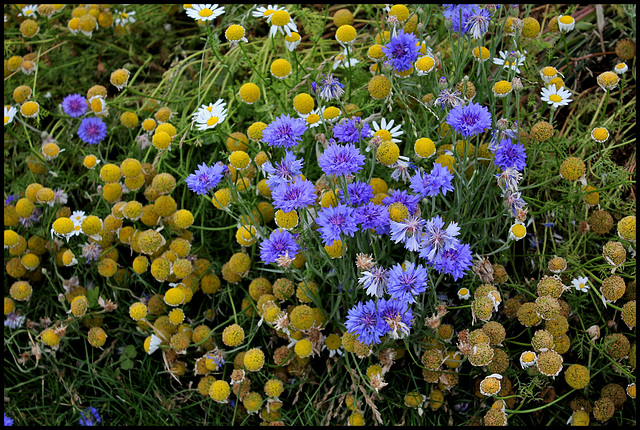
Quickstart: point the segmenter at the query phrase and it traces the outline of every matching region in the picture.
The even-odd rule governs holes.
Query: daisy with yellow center
[[[5,126],[11,123],[13,120],[18,110],[14,107],[5,105],[4,108],[4,124]]]
[[[547,88],[543,88],[541,92],[541,99],[546,102],[554,108],[568,105],[572,101],[571,96],[571,92],[561,87],[559,89],[554,85],[552,85]]]
[[[468,300],[470,297],[470,293],[469,289],[465,288],[460,288],[457,293],[460,300]]]
[[[548,83],[553,79],[558,76],[559,73],[556,68],[549,66],[543,68],[540,72],[541,76],[545,83]]]
[[[319,107],[314,109],[308,114],[298,114],[301,118],[305,119],[308,127],[313,128],[317,127],[321,125],[323,119],[321,114],[324,110],[324,107]]]
[[[600,87],[604,90],[612,90],[616,88],[620,80],[619,76],[613,72],[608,71],[600,74],[597,78],[597,82]]]
[[[574,29],[575,27],[575,19],[572,17],[568,15],[560,15],[558,18],[558,26],[560,31],[563,32],[568,32]]]
[[[252,12],[252,16],[258,18],[263,18],[268,19],[268,17],[272,14],[277,11],[284,10],[284,7],[280,7],[277,5],[269,5],[265,7],[263,6],[257,7],[255,11]]]
[[[433,70],[435,66],[435,61],[432,57],[428,55],[424,55],[417,60],[415,64],[415,67],[419,76],[422,76],[427,74]]]
[[[383,142],[386,141],[390,141],[396,143],[400,143],[401,139],[396,139],[403,134],[402,125],[400,124],[393,128],[394,123],[393,119],[387,123],[386,119],[382,117],[380,124],[375,121],[371,122],[375,131],[373,136],[380,136]]]
[[[615,73],[620,75],[623,74],[628,71],[628,67],[626,63],[622,62],[622,63],[617,64],[614,69]]]
[[[37,5],[35,4],[24,6],[18,16],[20,16],[33,19],[37,17]]]
[[[217,124],[223,122],[226,118],[227,114],[226,103],[220,98],[215,104],[203,105],[193,114],[194,120],[196,123],[196,128],[201,131],[215,128]]]
[[[245,36],[246,32],[244,27],[240,25],[234,24],[229,26],[225,32],[225,37],[230,43],[230,47],[233,47],[237,45],[241,42],[249,43]]]
[[[500,97],[500,98],[505,97],[509,94],[510,94],[513,88],[510,82],[505,80],[501,80],[501,81],[496,82],[493,87],[493,92],[495,96]]]
[[[293,52],[301,42],[301,37],[298,32],[292,31],[290,37],[289,35],[285,36],[285,44],[287,48],[290,52]]]
[[[124,27],[125,25],[134,23],[137,21],[136,20],[134,16],[136,13],[135,11],[128,12],[124,10],[115,14],[115,18],[114,22],[116,26]]]
[[[537,362],[537,356],[535,352],[531,351],[526,351],[521,354],[520,358],[520,362],[522,369],[525,369],[529,367],[534,366]]]
[[[271,25],[269,36],[273,37],[279,32],[284,35],[290,36],[293,31],[297,32],[298,30],[296,25],[293,21],[290,15],[286,10],[282,9],[273,12],[272,14],[268,15],[267,20]]]
[[[472,53],[472,54],[478,61],[483,62],[489,59],[490,57],[490,51],[485,47],[483,46],[479,48],[477,47],[473,48]]]
[[[523,223],[519,222],[515,222],[510,228],[509,239],[515,240],[517,241],[523,239],[526,235],[526,228]]]
[[[334,62],[333,68],[334,70],[340,67],[352,67],[356,65],[359,61],[351,56],[348,52],[349,47],[346,47],[344,51],[336,55]]]
[[[609,133],[607,129],[603,127],[597,127],[592,130],[591,135],[592,139],[599,143],[603,143],[607,141],[609,137]]]
[[[218,8],[218,4],[192,4],[192,7],[186,10],[187,15],[195,20],[202,21],[209,21],[213,20],[224,13],[225,11],[223,6],[219,7]]]
[[[519,66],[523,65],[525,61],[525,57],[518,52],[500,51],[499,54],[500,58],[495,58],[491,61],[495,64],[501,66],[505,69],[511,69],[517,73],[521,73],[520,72]]]

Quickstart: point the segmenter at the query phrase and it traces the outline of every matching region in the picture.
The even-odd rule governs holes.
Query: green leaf
[[[133,369],[134,365],[134,363],[133,361],[129,359],[124,359],[121,364],[121,368],[124,370],[129,370]]]
[[[125,353],[129,358],[133,359],[137,356],[137,352],[134,345],[127,345],[125,348]]]
[[[87,296],[88,304],[90,308],[97,306],[98,302],[99,294],[99,287],[96,287],[92,289],[87,291],[86,296]]]

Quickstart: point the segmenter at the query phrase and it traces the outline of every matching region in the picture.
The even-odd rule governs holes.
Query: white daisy
[[[533,351],[526,351],[521,354],[520,358],[520,362],[522,369],[525,369],[529,367],[534,366],[537,362],[537,356],[535,352]]]
[[[394,127],[393,128],[394,123],[393,119],[387,123],[386,118],[381,118],[380,126],[376,121],[372,121],[372,124],[375,131],[373,136],[379,136],[385,141],[391,141],[395,143],[399,143],[402,141],[396,138],[404,134],[401,123]]]
[[[583,292],[588,292],[588,291],[590,287],[588,284],[589,281],[587,277],[579,277],[572,280],[572,286],[577,290]]]
[[[301,38],[298,32],[293,31],[292,33],[291,31],[291,36],[285,36],[285,44],[287,48],[290,52],[293,52],[301,42]]]
[[[220,98],[215,104],[203,105],[193,114],[194,120],[197,124],[196,126],[198,130],[202,130],[213,129],[219,123],[223,122],[226,118],[227,114],[226,103]]]
[[[5,126],[11,123],[13,120],[17,112],[17,109],[13,106],[4,105],[4,124]]]
[[[348,55],[348,48],[344,48],[346,49],[341,53],[336,55],[334,62],[333,68],[334,70],[340,67],[345,67],[347,66],[352,67],[359,63],[359,60],[355,59],[352,55]],[[346,61],[348,57],[348,62]]]
[[[134,16],[136,13],[135,11],[128,12],[125,10],[121,11],[123,12],[118,12],[116,13],[116,17],[114,21],[116,26],[124,26],[127,24],[132,24],[136,22],[136,20]]]
[[[213,20],[224,13],[225,11],[223,6],[219,7],[218,8],[218,4],[192,4],[191,8],[186,10],[187,15],[195,20],[208,21]]]
[[[285,9],[281,9],[272,13],[268,15],[267,20],[271,27],[269,35],[271,37],[273,37],[279,32],[284,35],[290,36],[293,31],[297,32],[298,30],[296,25],[293,21],[289,13]]]
[[[554,85],[552,85],[547,88],[543,88],[541,92],[541,99],[546,102],[554,108],[567,105],[572,101],[571,96],[571,92],[561,87],[559,89]]]
[[[460,288],[457,293],[458,296],[460,300],[468,300],[470,297],[470,290],[466,288]]]
[[[626,63],[622,62],[615,66],[614,70],[616,74],[624,74],[627,70],[628,72],[628,66]]]
[[[572,17],[568,15],[561,15],[559,16],[558,17],[558,26],[560,31],[563,32],[568,32],[574,29],[575,27],[575,19]]]
[[[317,127],[321,125],[323,120],[322,113],[325,107],[320,107],[313,109],[309,114],[299,114],[299,117],[303,118],[306,122],[308,127],[313,128]]]
[[[522,55],[518,55],[514,52],[504,51],[500,51],[499,54],[500,58],[493,58],[493,63],[497,65],[501,66],[506,69],[510,69],[516,71],[516,73],[521,73],[519,66],[523,65],[525,61],[525,57]]]
[[[159,337],[152,333],[151,337],[148,354],[150,355],[157,350],[162,343],[162,341]]]
[[[258,8],[252,12],[252,16],[258,18],[263,18],[268,19],[269,16],[273,13],[280,10],[284,10],[285,8],[284,7],[280,7],[277,5],[269,5],[265,7],[263,6],[256,7]]]
[[[37,4],[32,4],[24,6],[18,16],[20,16],[33,19],[37,17]]]

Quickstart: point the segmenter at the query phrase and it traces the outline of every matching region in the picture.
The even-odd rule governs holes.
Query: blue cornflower
[[[18,194],[12,194],[8,196],[7,197],[4,201],[4,206],[10,205],[11,204],[19,199],[19,198]]]
[[[464,101],[460,92],[454,89],[445,88],[440,91],[439,95],[433,103],[441,108],[453,107],[461,105]]]
[[[390,189],[389,192],[389,196],[384,198],[382,202],[386,207],[396,202],[401,203],[406,206],[409,211],[412,215],[417,209],[422,196],[417,195],[413,195],[403,190],[398,190]]]
[[[185,181],[191,191],[197,194],[206,194],[217,186],[224,174],[228,170],[227,166],[220,162],[210,167],[203,163],[198,166],[197,170],[186,178]]]
[[[479,9],[478,5],[474,4],[443,4],[444,7],[443,16],[452,20],[452,31],[456,32],[460,32],[460,34],[466,33],[465,24],[468,20],[469,16],[475,11]]]
[[[315,203],[316,197],[315,188],[312,182],[301,178],[297,178],[289,183],[284,183],[272,190],[273,206],[286,212],[287,212],[306,207]]]
[[[287,114],[282,114],[281,116],[270,123],[263,131],[263,141],[272,146],[289,148],[297,145],[301,142],[302,136],[308,128],[304,119],[291,117]]]
[[[26,317],[22,315],[20,315],[14,312],[12,312],[7,315],[7,319],[4,322],[4,326],[13,329],[20,328],[23,324]]]
[[[494,164],[504,171],[508,168],[513,168],[521,172],[526,166],[526,159],[527,157],[524,145],[516,143],[517,144],[511,144],[511,139],[507,138],[502,140],[495,152]]]
[[[14,422],[14,420],[6,415],[5,413],[4,416],[4,426],[13,426]]]
[[[377,303],[378,315],[387,323],[391,338],[396,339],[402,338],[409,334],[413,321],[413,316],[412,311],[404,301],[392,299],[388,300],[384,299],[380,299]]]
[[[260,245],[260,256],[265,264],[276,262],[278,257],[286,255],[293,259],[300,249],[299,245],[295,241],[295,236],[287,230],[281,229],[276,229],[270,234],[269,238],[263,241]]]
[[[353,237],[358,230],[354,214],[355,209],[343,204],[338,204],[337,206],[324,208],[319,212],[316,221],[319,227],[320,234],[325,245],[330,245],[336,240],[340,240],[340,233],[344,234],[348,236]]]
[[[352,206],[360,206],[367,203],[374,197],[373,192],[373,187],[369,183],[357,181],[347,185],[347,193],[348,201],[344,201],[346,200],[342,189],[339,189],[337,194],[340,199],[341,203],[348,204]]]
[[[327,147],[325,151],[318,159],[318,164],[322,171],[327,175],[348,175],[353,174],[361,170],[365,163],[365,156],[361,154],[360,150],[352,144],[342,145],[336,143],[332,143]]]
[[[486,10],[474,5],[475,6],[467,16],[467,19],[464,21],[463,30],[461,33],[469,32],[474,39],[477,39],[481,37],[487,32],[491,17],[490,13]]]
[[[93,426],[101,423],[101,419],[96,408],[89,406],[82,414],[79,420],[79,424],[82,426]]]
[[[418,172],[411,179],[410,187],[413,192],[423,198],[428,196],[433,197],[437,195],[441,192],[445,196],[447,191],[453,191],[452,180],[453,180],[453,176],[447,168],[436,162],[431,172],[427,174],[427,173]]]
[[[370,202],[356,208],[355,217],[357,225],[359,223],[362,229],[377,229],[381,227],[389,225],[389,214],[385,206],[379,205]]]
[[[333,76],[333,74],[329,74],[329,76],[325,76],[323,73],[323,78],[321,82],[320,94],[319,95],[323,100],[328,101],[340,98],[344,93],[344,85],[339,82],[338,78]],[[314,90],[314,93],[317,88],[317,84]]]
[[[87,110],[87,102],[86,98],[79,94],[70,94],[63,99],[62,104],[63,111],[68,115],[74,118],[84,115]]]
[[[514,192],[518,191],[519,184],[522,179],[522,174],[513,168],[509,167],[510,168],[503,169],[503,171],[499,173],[494,175],[497,179],[498,186],[502,189],[504,195],[507,191]]]
[[[446,118],[446,122],[459,133],[460,133],[466,138],[483,132],[483,130],[491,127],[491,114],[488,110],[488,108],[471,102],[467,105],[460,105],[453,107]]]
[[[420,49],[418,39],[411,33],[405,33],[403,28],[401,29],[396,36],[392,37],[388,43],[382,47],[382,51],[391,63],[397,72],[403,72],[413,68],[413,64],[416,60],[419,54]]]
[[[404,221],[400,222],[390,221],[390,225],[391,239],[396,243],[402,242],[407,250],[414,252],[418,251],[421,245],[421,240],[424,226],[426,222],[419,215],[415,214],[407,217]]]
[[[504,198],[504,205],[509,209],[511,216],[515,218],[517,216],[518,210],[522,210],[527,204],[522,197],[520,191],[511,192],[513,191],[507,191],[503,194]]]
[[[362,276],[358,279],[358,283],[362,285],[368,295],[373,296],[382,297],[389,277],[388,270],[381,266],[376,265],[370,270],[362,272]]]
[[[472,256],[469,244],[457,244],[456,246],[442,252],[439,259],[434,262],[434,268],[439,273],[443,273],[452,275],[455,281],[463,277],[472,264]]]
[[[387,325],[378,314],[375,303],[371,299],[365,303],[360,302],[353,308],[349,310],[346,320],[345,325],[348,331],[359,336],[357,340],[369,345],[379,343],[382,336],[386,335]]]
[[[422,248],[419,255],[432,264],[441,257],[442,252],[450,249],[459,244],[459,240],[455,237],[459,234],[460,229],[456,222],[451,222],[445,229],[443,220],[440,216],[436,216],[431,219],[426,221],[425,233],[422,239]]]
[[[401,264],[397,264],[392,267],[389,272],[389,277],[387,285],[387,290],[391,297],[410,304],[416,302],[415,296],[425,291],[427,287],[427,271],[422,265],[418,264],[417,266],[410,262],[406,262],[404,271]]]
[[[78,129],[77,133],[80,138],[86,143],[93,145],[97,144],[105,138],[107,133],[107,127],[105,123],[102,119],[95,117],[90,117],[83,119]]]
[[[261,166],[268,175],[268,178],[266,182],[270,189],[274,189],[282,184],[292,180],[293,178],[301,173],[301,169],[304,163],[303,159],[297,159],[293,153],[286,151],[284,158],[274,166],[268,161]]]
[[[333,127],[333,135],[340,143],[357,143],[366,138],[370,137],[372,133],[368,123],[362,121],[360,117],[354,117],[356,118],[349,119],[343,118]]]

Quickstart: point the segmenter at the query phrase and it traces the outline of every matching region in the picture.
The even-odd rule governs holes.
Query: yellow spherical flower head
[[[256,122],[249,126],[247,130],[247,134],[248,138],[254,141],[258,141],[262,140],[263,136],[263,131],[267,126],[267,124],[263,122]]]
[[[276,378],[272,378],[265,383],[264,387],[264,391],[267,396],[271,398],[276,398],[283,393],[284,389],[284,385],[281,380]]]
[[[416,61],[415,65],[417,72],[418,70],[418,75],[424,75],[430,73],[434,69],[435,65],[435,60],[430,56],[426,55],[421,57]]]
[[[582,190],[585,194],[583,198],[584,198],[585,203],[589,205],[594,206],[598,204],[599,200],[599,193],[597,192],[595,187],[590,185],[583,185]]]
[[[146,305],[140,302],[136,302],[130,306],[129,313],[130,317],[135,321],[137,321],[145,319],[147,315],[148,311],[148,309]]]
[[[299,300],[304,303],[313,303],[313,297],[318,297],[318,286],[315,282],[311,281],[303,281],[299,283],[296,289],[296,295]]]
[[[339,28],[344,25],[352,25],[354,18],[352,12],[347,9],[342,8],[336,11],[333,17],[333,22],[335,26]]]
[[[25,117],[28,118],[32,118],[38,115],[39,111],[40,108],[38,103],[34,101],[28,101],[21,105],[20,110],[21,114]]]
[[[111,84],[115,86],[118,90],[122,90],[127,85],[130,74],[129,70],[123,69],[118,69],[113,72],[110,76],[110,80]]]
[[[352,26],[348,24],[341,25],[336,31],[335,37],[338,42],[343,45],[353,45],[357,34],[356,29]]]
[[[5,297],[4,300],[4,315],[7,315],[11,313],[15,310],[15,302],[9,297]]]
[[[243,246],[251,246],[256,240],[256,234],[257,232],[255,226],[251,225],[244,225],[239,227],[236,233],[236,239],[239,244]]]
[[[399,5],[394,5],[390,8],[389,12],[389,16],[394,17],[398,22],[402,23],[408,19],[410,14],[409,10],[408,9],[405,5],[397,4]]]
[[[252,414],[257,413],[260,409],[261,404],[262,406],[262,398],[260,394],[256,392],[250,392],[245,395],[242,399],[243,404],[246,409],[248,414]]]
[[[597,78],[597,82],[600,87],[605,91],[612,90],[616,88],[621,78],[617,74],[613,72],[608,71],[600,74]]]
[[[185,317],[184,313],[182,309],[176,308],[170,311],[168,315],[170,321],[175,325],[179,325],[183,322]]]
[[[493,374],[484,378],[481,382],[479,388],[481,393],[486,396],[493,396],[498,395],[501,388],[502,375],[497,374]]]
[[[218,189],[214,194],[212,198],[212,203],[216,208],[221,209],[228,207],[231,201],[230,189],[226,188]]]
[[[293,104],[294,108],[299,114],[304,115],[308,114],[314,109],[315,105],[314,99],[307,93],[301,93],[296,95],[293,100]]]
[[[544,375],[554,377],[558,375],[562,370],[562,366],[563,360],[562,356],[553,350],[549,349],[550,350],[543,351],[539,354],[537,362],[537,367],[540,372]]]
[[[265,356],[261,349],[257,348],[252,348],[245,353],[243,362],[245,369],[252,372],[256,372],[262,369],[264,365],[265,360]]]
[[[111,277],[115,275],[118,269],[116,262],[110,258],[104,258],[98,261],[98,271],[101,276],[106,277]]]
[[[106,343],[107,333],[100,327],[92,327],[88,333],[88,341],[93,347],[100,348]]]
[[[523,223],[517,222],[511,226],[509,233],[509,238],[517,241],[523,239],[526,235],[526,228]]]
[[[239,91],[239,95],[242,100],[243,101],[248,104],[253,104],[259,100],[261,95],[259,87],[253,83],[246,83],[241,86]]]
[[[288,77],[292,71],[292,67],[288,60],[282,59],[277,59],[271,63],[270,69],[271,75],[278,79],[284,79]]]
[[[179,279],[183,279],[188,277],[193,271],[193,267],[191,261],[185,258],[178,258],[172,265],[172,271],[175,276]]]
[[[20,301],[24,301],[29,300],[32,294],[32,287],[28,282],[24,281],[18,281],[13,283],[10,289],[10,296],[15,300]]]
[[[235,151],[230,154],[229,159],[230,164],[238,170],[243,170],[249,166],[251,159],[247,153],[243,151]]]
[[[521,31],[521,35],[526,38],[535,38],[539,34],[541,26],[537,19],[531,17],[527,17],[522,20],[523,23]]]
[[[486,47],[482,46],[480,48],[476,47],[472,49],[472,54],[477,60],[481,61],[485,61],[489,59],[490,57],[490,52]]]
[[[103,166],[100,171],[100,177],[104,182],[109,183],[113,183],[118,181],[121,177],[121,171],[118,165],[109,163]]]
[[[390,219],[396,222],[401,222],[407,218],[409,214],[408,208],[403,204],[399,202],[394,202],[388,206],[388,210]]]
[[[216,380],[211,386],[209,392],[210,397],[215,401],[219,403],[226,403],[231,391],[229,383],[223,380]]]
[[[62,151],[56,143],[50,142],[45,144],[42,147],[42,153],[43,157],[47,160],[52,160],[56,158],[63,150]]]
[[[85,156],[83,160],[83,165],[88,169],[94,169],[99,162],[99,161],[95,155],[90,154],[90,155]]]
[[[493,87],[493,92],[495,96],[500,97],[506,97],[512,90],[512,86],[510,82],[505,80],[501,80],[501,81],[496,82]]]
[[[566,369],[564,375],[566,381],[569,386],[576,389],[582,389],[586,387],[590,380],[590,374],[589,370],[585,367],[581,365],[577,364],[573,364]]]
[[[40,336],[43,343],[48,346],[51,347],[56,347],[60,342],[60,337],[55,333],[53,329],[49,328],[47,328],[42,332]]]
[[[193,214],[189,211],[185,209],[178,210],[173,216],[173,220],[175,224],[178,228],[186,229],[193,224],[194,220]]]
[[[5,230],[4,233],[4,247],[7,248],[13,248],[19,244],[21,236],[17,234],[17,233],[11,230]]]
[[[367,54],[370,59],[375,62],[378,62],[383,61],[386,56],[382,50],[383,45],[377,44],[375,44],[368,48]]]
[[[245,274],[249,270],[251,263],[251,259],[249,255],[243,252],[240,252],[233,254],[229,261],[229,268],[234,272],[240,274]]]
[[[605,259],[607,263],[615,267],[618,267],[626,261],[626,252],[624,246],[619,242],[608,241],[603,247],[603,252],[602,254]]]
[[[635,241],[636,239],[636,216],[626,216],[619,221],[617,227],[617,231],[620,238],[624,240]]]
[[[21,217],[26,218],[30,216],[34,212],[35,208],[34,202],[36,202],[36,198],[37,190],[33,196],[33,201],[29,198],[22,198],[17,201],[15,207],[16,213]],[[65,232],[60,234],[66,234]],[[55,227],[55,221],[54,224]]]
[[[340,240],[335,240],[329,245],[324,245],[324,248],[330,258],[334,259],[335,258],[341,258],[345,254],[346,250],[346,245]]]
[[[325,108],[323,112],[322,111],[322,116],[324,120],[330,123],[332,123],[338,120],[338,119],[342,113],[340,109],[334,106],[330,106],[330,107]]]
[[[305,305],[298,305],[291,310],[290,316],[290,320],[294,327],[300,330],[306,330],[310,328],[313,324],[314,320],[314,314],[312,310],[309,306]]]
[[[290,230],[294,228],[298,225],[299,220],[299,216],[295,210],[288,212],[283,212],[282,210],[278,210],[275,214],[275,222],[278,227],[286,230]]]
[[[39,29],[37,22],[31,19],[26,19],[21,23],[20,27],[20,31],[23,37],[28,38],[30,38],[34,36],[38,33]]]
[[[167,132],[163,131],[158,131],[157,128],[152,138],[152,142],[153,146],[159,150],[165,150],[170,146],[171,142],[171,138]]]
[[[580,178],[585,174],[586,168],[585,164],[580,158],[574,157],[569,157],[565,160],[564,160],[560,167],[560,175],[565,179],[572,181],[578,180]]]
[[[223,331],[222,336],[222,340],[225,345],[230,347],[234,347],[240,345],[243,341],[245,336],[244,331],[241,326],[237,324],[233,324],[226,327]]]
[[[396,162],[399,158],[400,152],[398,145],[390,140],[388,140],[381,143],[376,152],[377,159],[384,165],[389,166]]]
[[[608,140],[610,135],[608,130],[606,128],[602,127],[595,127],[591,132],[591,136],[593,140],[599,143],[604,143]]]
[[[239,151],[246,151],[248,148],[248,136],[241,132],[232,132],[228,137],[225,143],[230,152]]]
[[[377,100],[383,99],[389,95],[391,88],[391,82],[386,76],[382,75],[377,75],[372,77],[368,84],[368,90],[371,97]]]
[[[296,343],[294,347],[294,351],[298,357],[303,358],[305,358],[312,354],[312,345],[310,340],[305,338],[300,340]]]
[[[164,297],[164,301],[167,305],[172,306],[177,306],[183,304],[185,301],[185,295],[184,291],[180,288],[176,287],[172,287],[165,293]]]
[[[131,129],[137,127],[139,124],[139,119],[138,117],[134,112],[130,112],[126,111],[121,114],[120,119],[121,124],[125,127]]]
[[[145,273],[148,268],[149,262],[146,256],[137,256],[134,260],[132,264],[132,267],[135,273],[140,274]]]

